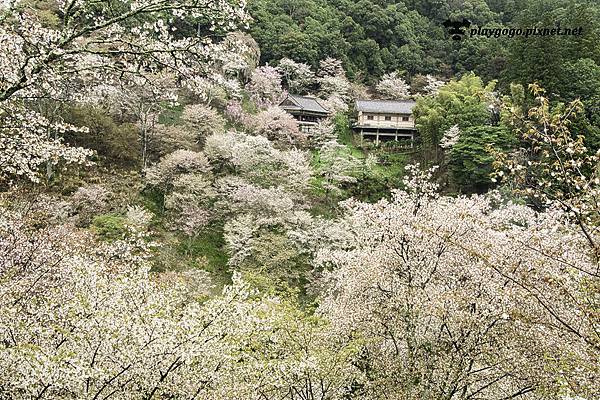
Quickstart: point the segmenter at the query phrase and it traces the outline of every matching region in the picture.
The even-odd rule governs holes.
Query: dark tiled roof
[[[283,109],[288,110],[299,110],[327,114],[329,113],[319,102],[316,98],[313,97],[296,95],[289,94],[288,96],[280,105]],[[282,104],[289,100],[296,105],[293,106]]]
[[[397,101],[389,100],[356,100],[356,107],[357,111],[377,113],[398,114],[411,114],[416,102],[412,100],[401,100]]]

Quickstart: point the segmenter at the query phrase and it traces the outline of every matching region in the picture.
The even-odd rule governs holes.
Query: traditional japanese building
[[[377,145],[381,141],[396,140],[409,140],[412,148],[417,133],[412,112],[416,102],[412,100],[401,100],[397,101],[387,100],[356,100],[355,110],[357,114],[356,121],[353,125],[353,131],[361,135],[361,140],[366,139],[373,139]]]
[[[329,116],[329,113],[319,102],[317,98],[290,94],[278,105],[293,116],[298,122],[299,127],[301,131],[310,134],[311,132],[311,128],[318,124],[322,120]]]

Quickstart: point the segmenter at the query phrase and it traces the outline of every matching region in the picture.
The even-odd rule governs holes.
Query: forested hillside
[[[251,33],[261,47],[261,61],[274,64],[282,58],[290,58],[317,67],[319,60],[329,56],[342,60],[350,78],[373,82],[384,74],[398,70],[406,72],[411,78],[418,74],[434,74],[448,78],[454,75],[472,71],[486,80],[498,79],[505,89],[511,81],[527,84],[537,80],[555,93],[570,79],[572,71],[564,68],[566,64],[584,63],[583,59],[593,60],[597,65],[600,61],[598,41],[600,37],[599,7],[596,1],[550,1],[474,0],[457,1],[447,0],[373,1],[276,0],[251,0],[248,6],[255,21],[251,25]],[[459,20],[466,17],[473,25],[494,28],[512,27],[555,26],[558,22],[564,27],[585,27],[586,35],[579,37],[544,37],[512,38],[476,37],[460,42],[450,41],[443,23],[446,19]]]
[[[0,399],[407,400],[591,400],[600,398],[600,8],[597,0],[358,0],[6,0],[0,3]],[[373,106],[362,114],[359,103]]]

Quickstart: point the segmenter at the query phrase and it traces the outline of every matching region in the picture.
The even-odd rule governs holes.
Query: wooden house
[[[416,102],[412,100],[401,100],[397,101],[387,100],[357,100],[355,105],[356,117],[356,121],[353,125],[353,131],[361,135],[361,140],[366,139],[373,139],[377,145],[382,141],[393,140],[409,140],[412,148],[416,135],[416,131],[414,119],[412,112]]]
[[[302,132],[309,134],[311,133],[311,129],[321,121],[329,116],[329,112],[321,104],[317,99],[313,97],[288,94],[288,96],[278,105],[293,116],[298,122],[299,127]]]

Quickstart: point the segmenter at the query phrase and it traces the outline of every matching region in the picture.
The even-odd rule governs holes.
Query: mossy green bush
[[[92,230],[103,240],[111,241],[124,238],[127,232],[126,223],[126,218],[117,214],[105,214],[94,217],[91,224]]]

